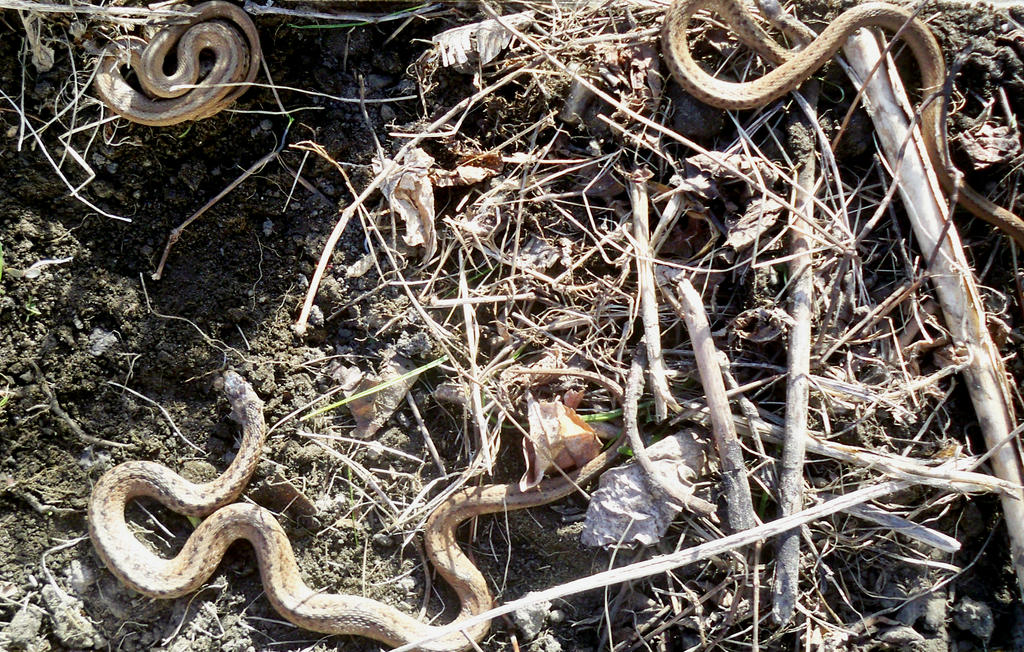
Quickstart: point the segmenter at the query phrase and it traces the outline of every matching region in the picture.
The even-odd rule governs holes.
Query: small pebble
[[[924,641],[924,637],[912,628],[908,626],[897,626],[877,634],[877,641],[887,644],[894,649],[905,648],[910,648]]]
[[[89,354],[97,358],[101,356],[117,344],[118,340],[117,336],[113,333],[100,328],[95,328],[89,335]]]
[[[96,575],[91,569],[86,567],[78,560],[72,560],[69,566],[67,575],[69,583],[74,592],[80,595],[85,593],[96,581]]]
[[[521,608],[513,612],[513,619],[517,627],[525,640],[530,641],[537,637],[544,626],[551,608],[551,604],[548,600]]]
[[[550,633],[545,633],[530,644],[528,648],[530,652],[562,652],[563,648],[560,642]]]
[[[34,605],[25,604],[14,616],[6,627],[2,631],[3,637],[11,649],[27,649],[34,643],[39,634],[43,616],[43,611]]]
[[[990,607],[983,603],[964,596],[953,608],[953,623],[960,630],[969,632],[982,640],[989,640],[994,630],[994,618]]]
[[[397,586],[404,591],[411,593],[416,590],[418,583],[414,577],[407,576],[402,578],[397,581]]]
[[[70,648],[98,648],[104,646],[105,642],[93,625],[84,614],[84,606],[81,601],[61,593],[51,585],[45,585],[42,590],[43,599],[46,604],[54,635],[66,646]]]
[[[947,616],[947,602],[945,594],[937,595],[934,594],[926,597],[922,617],[923,626],[927,630],[935,632],[940,632],[944,630]]]
[[[318,306],[314,304],[310,312],[308,320],[309,325],[313,327],[319,327],[323,326],[325,320],[323,312]]]

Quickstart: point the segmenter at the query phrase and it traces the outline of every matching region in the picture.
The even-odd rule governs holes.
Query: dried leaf
[[[729,329],[732,334],[741,339],[760,344],[776,341],[780,339],[793,323],[792,318],[780,307],[762,307],[745,310],[735,317],[731,323]]]
[[[360,398],[355,399],[346,404],[356,421],[356,427],[353,433],[358,438],[367,439],[377,432],[398,407],[415,381],[415,377],[410,377],[393,384],[381,390]],[[376,378],[365,377],[352,388],[344,392],[346,396],[353,396],[393,380],[412,371],[414,367],[403,359],[396,357],[384,365],[382,370]]]
[[[423,246],[423,258],[430,258],[436,250],[436,234],[434,224],[435,214],[433,186],[429,177],[435,160],[428,154],[419,148],[414,148],[408,154],[402,166],[382,184],[381,191],[388,200],[392,212],[402,218],[405,224],[404,243],[410,247]]]
[[[585,395],[584,390],[567,390],[563,395],[563,402],[566,407],[573,410],[577,409],[582,402]]]
[[[497,171],[490,167],[475,165],[460,165],[454,170],[433,170],[430,176],[434,184],[439,187],[469,186],[486,180],[496,175]]]
[[[520,250],[516,259],[517,267],[544,272],[558,262],[560,255],[560,250],[534,235],[531,235],[525,245]]]
[[[526,11],[520,13],[503,16],[501,21],[490,19],[449,29],[433,37],[432,42],[436,45],[444,67],[453,67],[461,71],[470,72],[475,65],[485,65],[495,59],[511,40],[512,34],[502,23],[521,29],[533,24],[534,11]]]
[[[686,158],[687,174],[683,182],[691,187],[683,189],[708,199],[716,198],[720,193],[718,187],[719,183],[736,181],[738,177],[722,163],[753,179],[761,178],[766,186],[771,186],[778,178],[778,172],[761,159],[753,158],[737,153],[728,153],[716,152],[714,157],[708,154],[697,154]]]
[[[525,490],[538,484],[542,479],[546,471],[555,467],[567,469],[581,466],[600,454],[601,444],[595,431],[577,415],[575,411],[558,401],[537,401],[528,390],[526,396],[529,427],[528,437],[524,439],[524,452],[527,470],[520,482],[520,488]]]
[[[463,146],[458,149],[466,150],[460,155],[454,170],[435,169],[431,171],[431,179],[436,187],[468,186],[484,181],[497,175],[503,170],[504,164],[501,155],[496,152],[488,152],[476,150]]]
[[[30,50],[32,63],[38,72],[43,73],[50,71],[53,67],[55,60],[55,52],[53,48],[43,42],[44,20],[42,16],[34,13],[26,14],[21,14]]]
[[[468,405],[468,398],[466,394],[466,389],[463,385],[452,382],[445,382],[436,386],[432,394],[434,400],[440,403],[463,406]]]
[[[354,390],[357,385],[362,382],[365,376],[362,370],[354,366],[347,367],[339,366],[331,372],[331,378],[349,395],[356,393]]]
[[[597,52],[600,63],[600,76],[606,82],[611,84],[625,105],[635,112],[645,115],[652,115],[653,107],[663,92],[664,80],[660,71],[660,57],[657,49],[652,43],[640,43],[635,45],[625,46],[598,45]]]
[[[660,499],[650,488],[643,469],[635,462],[607,471],[601,476],[599,489],[593,494],[587,513],[581,540],[585,545],[609,547],[622,544],[629,545],[635,543],[650,545],[659,541],[680,509],[668,501]],[[705,466],[704,447],[693,431],[683,431],[647,447],[653,466],[662,483],[676,483],[683,492],[692,491],[691,482]]]
[[[443,218],[451,227],[471,238],[486,240],[499,230],[501,225],[504,220],[503,211],[508,202],[508,196],[504,191],[485,194],[469,206],[468,210],[461,211],[457,215]]]
[[[972,167],[976,170],[983,170],[994,165],[1005,163],[1017,156],[1021,153],[1021,147],[1020,134],[1018,130],[1009,126],[996,126],[987,122],[974,130],[962,132],[960,136],[961,142],[971,161]]]
[[[776,223],[782,211],[783,207],[780,203],[770,197],[759,197],[749,203],[743,215],[738,218],[730,218],[727,222],[728,235],[726,244],[736,250],[741,251],[749,247],[759,240],[764,241],[764,233]]]

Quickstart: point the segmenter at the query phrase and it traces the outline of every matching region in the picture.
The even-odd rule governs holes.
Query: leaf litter
[[[684,118],[651,44],[664,6],[640,1],[621,6],[543,4],[499,20],[484,12],[434,38],[445,72],[424,68],[422,114],[402,116],[402,141],[386,143],[388,156],[355,180],[378,179],[379,193],[346,205],[366,230],[359,264],[330,270],[318,297],[323,318],[303,345],[313,349],[297,369],[317,382],[285,389],[311,401],[320,390],[356,393],[402,376],[417,364],[390,359],[375,378],[365,378],[350,345],[334,334],[344,327],[414,359],[449,358],[437,373],[455,402],[444,404],[416,391],[413,378],[349,404],[349,415],[316,422],[319,429],[398,442],[373,449],[346,442],[347,474],[331,473],[322,491],[356,497],[346,509],[377,514],[385,537],[409,537],[445,494],[485,473],[509,482],[521,470],[517,446],[525,430],[546,442],[525,466],[535,481],[543,467],[578,464],[594,451],[594,422],[622,430],[622,395],[642,334],[640,292],[653,292],[664,370],[657,373],[680,407],[658,423],[640,389],[640,432],[659,478],[721,505],[717,466],[696,461],[682,449],[710,442],[709,414],[688,330],[668,299],[682,275],[701,292],[741,441],[744,465],[761,521],[776,518],[777,434],[785,417],[787,295],[795,279],[787,276],[794,169],[785,127],[797,111],[787,99],[757,111],[732,114],[725,129],[692,141],[662,126]],[[956,631],[905,615],[923,595],[958,601],[957,614],[985,612],[957,597],[958,581],[976,588],[979,561],[991,574],[987,601],[1012,616],[993,596],[1014,586],[1000,542],[979,534],[999,521],[993,501],[968,493],[1009,489],[970,470],[985,461],[969,435],[974,415],[958,390],[964,361],[929,302],[924,261],[898,220],[871,220],[893,179],[879,156],[842,160],[840,177],[826,167],[816,193],[822,216],[806,229],[814,245],[809,441],[812,456],[800,475],[810,505],[898,480],[906,484],[871,505],[896,521],[884,527],[842,512],[804,522],[798,620],[772,625],[764,617],[775,559],[769,548],[736,547],[630,584],[638,600],[615,600],[592,621],[581,617],[577,642],[617,650],[654,645],[696,650],[712,641],[785,640],[820,649],[866,646],[875,637],[909,641],[892,617],[903,619],[924,640],[977,642],[990,631],[965,621]],[[584,537],[601,546],[633,545],[640,556],[729,540],[720,521],[684,511],[676,515],[649,490],[647,471],[632,463],[604,474],[591,506],[611,519]],[[1019,136],[1012,126],[986,121],[961,145],[979,168],[1007,164],[1019,155]],[[1012,347],[1019,341],[1020,317],[1002,265],[978,266],[986,281],[986,298],[1004,327],[1012,374],[1021,374]],[[702,23],[693,36],[711,36],[699,53],[736,78],[758,74],[760,62],[744,59],[716,23]],[[441,448],[440,474],[402,466],[396,419],[425,446]],[[924,548],[913,526],[959,536],[977,546],[971,555]],[[539,361],[567,372],[551,382],[507,382],[506,368]],[[648,213],[650,241],[639,244],[633,224],[640,196]],[[653,263],[655,284],[641,290],[636,271],[642,258]],[[561,461],[566,437],[585,441],[586,454]],[[979,250],[995,257],[1005,253],[995,241],[976,238]],[[333,379],[335,355],[356,371]],[[314,491],[284,478],[296,497]],[[866,223],[871,227],[855,244],[848,236]],[[833,137],[839,126],[824,118],[819,126]],[[681,457],[662,456],[662,447],[676,446]],[[284,419],[277,427],[285,434],[296,426]],[[902,217],[898,202],[882,210]],[[601,558],[615,570],[622,558]],[[446,475],[444,465],[468,471]],[[464,75],[461,86],[444,75]]]

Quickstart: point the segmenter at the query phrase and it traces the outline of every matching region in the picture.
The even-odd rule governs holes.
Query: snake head
[[[250,419],[248,415],[255,411],[262,412],[263,402],[257,395],[251,385],[236,372],[229,370],[223,374],[223,389],[232,409],[232,418],[236,421],[244,424],[245,420]]]

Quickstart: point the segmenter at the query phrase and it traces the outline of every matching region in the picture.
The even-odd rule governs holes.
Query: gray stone
[[[936,632],[940,632],[945,630],[945,624],[947,617],[947,602],[945,594],[934,594],[927,597],[925,600],[922,623],[925,629]]]
[[[914,648],[925,640],[923,636],[912,628],[907,626],[897,626],[879,633],[877,639],[881,643],[883,643],[893,648],[904,648],[909,647]]]
[[[940,637],[935,638],[929,638],[917,644],[914,648],[915,652],[948,652],[950,648],[950,643],[946,638]]]
[[[89,336],[89,352],[91,356],[97,357],[101,356],[118,343],[118,338],[114,333],[95,327]]]
[[[563,648],[560,642],[554,636],[549,633],[544,633],[535,640],[531,642],[528,648],[530,652],[562,652]]]
[[[398,587],[406,592],[411,594],[415,592],[419,583],[413,576],[405,576],[397,581],[396,584]]]
[[[517,627],[523,636],[525,640],[530,641],[537,637],[544,625],[551,608],[551,603],[547,601],[542,602],[521,608],[513,612],[513,619]]]
[[[85,593],[88,589],[96,580],[95,572],[90,568],[83,565],[80,560],[73,560],[69,565],[67,573],[68,581],[74,593],[81,595]]]
[[[105,645],[105,641],[84,614],[84,607],[81,601],[60,592],[51,585],[43,586],[42,594],[55,636],[66,646],[70,648],[98,648]]]
[[[26,604],[14,616],[10,622],[2,631],[7,643],[12,650],[26,650],[35,646],[42,623],[43,611],[34,605]]]
[[[989,640],[994,630],[994,619],[991,609],[985,604],[965,596],[955,606],[953,610],[953,623],[958,629],[969,632],[983,640]]]
[[[896,619],[904,625],[913,626],[924,613],[925,607],[925,598],[923,597],[908,602],[897,612]]]

